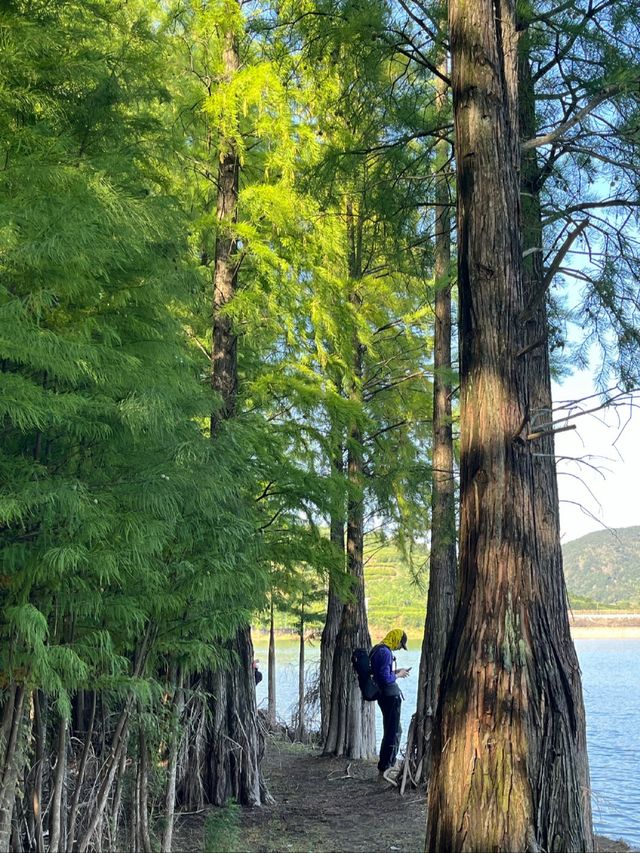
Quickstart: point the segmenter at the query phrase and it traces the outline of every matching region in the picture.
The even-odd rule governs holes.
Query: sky
[[[567,542],[606,527],[624,527],[640,525],[640,397],[634,409],[627,403],[613,411],[599,412],[569,420],[577,429],[556,434],[556,453],[558,457],[582,458],[583,463],[565,459],[558,459],[558,481],[560,500],[560,516],[562,543]],[[554,409],[562,401],[577,399],[595,393],[590,372],[576,372],[576,374],[553,386]],[[599,405],[595,397],[587,407]]]

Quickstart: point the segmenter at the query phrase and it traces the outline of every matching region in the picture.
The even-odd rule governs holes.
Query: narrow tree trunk
[[[130,839],[132,848],[138,853],[142,853],[143,847],[141,828],[140,795],[140,784],[139,761],[136,767],[134,781],[134,786],[132,796],[132,810],[131,833]]]
[[[140,841],[141,845],[139,849],[146,853],[152,853],[152,848],[149,827],[149,811],[148,798],[149,776],[149,757],[147,743],[143,725],[141,721],[139,729],[139,756],[138,760],[139,794]]]
[[[451,353],[451,209],[451,184],[448,175],[451,153],[449,143],[444,139],[437,143],[435,258],[435,298],[432,481],[432,510],[429,583],[426,618],[419,672],[416,715],[413,721],[407,758],[411,761],[414,781],[426,784],[430,778],[432,730],[438,699],[442,666],[447,641],[453,618],[456,589],[456,547],[454,467],[453,463]],[[436,82],[438,106],[444,112],[447,106],[448,85],[439,78]],[[439,67],[446,76],[448,70],[444,60]]]
[[[228,645],[230,656],[239,662],[227,671],[219,670],[213,673],[213,729],[208,733],[207,788],[213,804],[224,805],[231,795],[241,804],[260,805],[263,785],[260,775],[261,736],[258,728],[253,667],[253,650],[249,625],[240,627]],[[234,226],[238,217],[239,159],[233,140],[223,138],[220,143],[220,156],[218,172],[217,219],[218,224],[213,275],[213,319],[212,386],[221,399],[221,407],[211,416],[211,436],[214,440],[220,424],[234,416],[237,402],[237,340],[230,317],[224,311],[235,296],[237,285],[237,239]],[[232,80],[240,66],[239,48],[236,34],[230,29],[225,32],[222,61],[223,75],[227,81]]]
[[[321,719],[321,740],[324,745],[328,734],[332,687],[333,659],[342,613],[343,603],[337,592],[335,578],[332,572],[329,579],[326,617],[321,636],[320,653],[320,683],[319,687]],[[338,553],[342,555],[340,570],[344,571],[345,536],[344,529],[344,516],[342,512],[334,511],[331,516],[330,523],[330,539]],[[334,474],[342,478],[344,473],[343,452],[342,441],[337,441],[338,448],[332,463]]]
[[[79,853],[85,853],[95,833],[103,815],[112,786],[127,742],[130,717],[131,698],[127,698],[116,727],[112,741],[109,755],[102,770],[103,778],[90,814],[87,828],[78,843]]]
[[[78,853],[85,853],[101,822],[112,786],[120,765],[127,743],[133,697],[130,693],[126,698],[113,735],[110,749],[100,773],[102,780],[87,820],[87,828],[78,843]],[[132,677],[139,678],[143,673],[145,668],[150,646],[156,634],[155,626],[149,624],[135,654]]]
[[[213,270],[213,333],[212,356],[212,386],[221,399],[221,406],[211,417],[211,436],[215,436],[218,425],[235,414],[237,394],[237,338],[232,327],[231,320],[225,310],[234,297],[237,286],[237,261],[234,256],[237,249],[237,239],[234,226],[237,221],[239,185],[239,159],[233,141],[222,138],[220,145],[220,157],[218,167],[217,217],[218,231],[216,236],[215,259]],[[223,53],[223,74],[227,81],[232,80],[240,66],[239,51],[236,35],[230,30],[225,33]]]
[[[68,848],[72,851],[74,847],[78,809],[81,796],[95,722],[97,699],[97,691],[93,690],[92,694],[91,707],[89,721],[85,734],[83,748],[80,763],[76,777],[74,792],[72,799],[68,824],[69,838]],[[82,721],[83,729],[85,725],[84,713],[83,711]]]
[[[461,366],[461,473],[460,594],[447,651],[434,737],[434,768],[428,807],[426,850],[592,850],[591,830],[573,808],[567,812],[566,803],[589,795],[572,784],[577,727],[576,700],[549,631],[550,613],[544,592],[548,567],[542,564],[540,544],[556,536],[541,512],[530,432],[530,398],[525,361],[518,356],[523,344],[524,295],[520,233],[518,53],[515,0],[451,0],[449,11],[457,171]],[[548,795],[558,790],[560,776],[569,788],[558,801]]]
[[[347,559],[348,571],[354,581],[352,594],[353,598],[344,604],[334,654],[329,724],[324,753],[358,759],[374,757],[376,749],[374,703],[363,701],[357,681],[354,677],[350,656],[357,647],[370,648],[371,642],[367,624],[364,589],[363,556],[363,508],[362,495],[354,494],[348,501],[347,544]],[[361,437],[357,428],[353,428],[351,435],[354,448],[348,452],[348,467],[350,483],[356,489],[361,486],[359,479],[361,463],[361,450],[356,446]]]
[[[277,698],[276,693],[276,651],[275,638],[274,615],[274,602],[272,593],[270,601],[270,626],[268,656],[268,670],[267,674],[268,682],[268,718],[270,725],[275,726]]]
[[[63,849],[62,810],[62,791],[66,774],[67,720],[61,717],[58,724],[57,739],[56,745],[57,749],[53,791],[50,809],[49,826],[50,849],[56,852]]]
[[[354,649],[360,647],[369,648],[371,644],[365,602],[364,575],[364,484],[361,425],[354,421],[349,430],[347,468],[349,491],[347,506],[347,570],[353,582],[352,598],[344,604],[334,653],[329,724],[323,753],[357,759],[374,757],[376,750],[374,704],[363,700],[352,669],[351,656]],[[362,270],[362,222],[349,203],[347,207],[348,239],[350,248],[349,271],[353,286],[351,300],[355,314],[361,305],[357,289]],[[354,335],[353,358],[353,384],[351,399],[360,404],[364,350],[356,331]]]
[[[0,766],[0,850],[8,850],[10,845],[12,818],[15,802],[16,786],[19,773],[20,755],[20,742],[23,724],[23,713],[25,690],[24,686],[11,684],[7,692],[1,729],[2,737],[0,744],[3,748],[2,764]]]
[[[165,824],[161,846],[162,853],[171,853],[172,847],[176,798],[178,752],[180,733],[180,722],[184,705],[184,692],[182,686],[182,675],[179,668],[175,679],[175,686],[169,723],[170,727],[168,745],[167,780],[165,799]]]
[[[127,747],[126,742],[122,750],[115,780],[115,789],[111,811],[110,832],[112,846],[118,850],[119,824],[119,819],[126,769]]]
[[[305,737],[304,702],[305,696],[305,648],[304,631],[305,627],[304,608],[304,597],[301,604],[301,610],[299,624],[299,657],[298,680],[298,724],[296,736],[299,741],[303,742]]]
[[[33,820],[33,835],[38,853],[44,853],[44,841],[42,811],[43,781],[46,738],[46,729],[41,700],[41,692],[36,689],[33,693],[33,704],[35,743],[34,755],[35,761],[35,774],[31,796],[31,804]]]

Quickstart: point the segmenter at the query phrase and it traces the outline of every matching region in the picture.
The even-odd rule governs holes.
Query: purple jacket
[[[386,696],[399,696],[401,694],[393,667],[394,661],[395,660],[389,647],[383,644],[378,644],[372,651],[370,657],[371,669],[373,678],[381,693]]]

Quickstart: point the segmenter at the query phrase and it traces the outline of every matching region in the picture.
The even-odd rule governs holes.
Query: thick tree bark
[[[221,406],[211,417],[211,437],[215,436],[217,425],[235,415],[238,381],[237,338],[225,309],[234,297],[238,282],[238,266],[236,257],[237,239],[233,225],[238,221],[238,197],[240,178],[240,161],[235,146],[231,140],[222,139],[218,167],[218,195],[216,207],[216,217],[218,225],[213,273],[213,342],[211,354],[211,383],[221,400]],[[226,32],[222,57],[224,78],[230,81],[240,68],[240,57],[237,38],[233,32]]]
[[[534,488],[539,529],[547,534],[539,537],[538,544],[543,571],[540,578],[550,648],[556,656],[562,683],[566,677],[568,703],[574,714],[575,729],[569,739],[564,728],[557,726],[550,705],[542,720],[541,764],[556,760],[557,768],[541,791],[541,812],[547,816],[540,843],[544,849],[552,849],[556,839],[566,837],[565,827],[584,827],[585,844],[590,844],[592,822],[589,771],[586,738],[586,725],[579,665],[569,626],[567,596],[560,539],[560,522],[554,438],[553,433],[538,436],[532,443],[534,454]],[[540,300],[526,321],[524,346],[528,351],[525,357],[529,383],[531,427],[533,432],[551,421],[552,401],[549,355],[549,328],[546,297]],[[540,173],[535,149],[523,154],[521,174],[522,198],[521,225],[524,250],[543,246]],[[527,52],[528,34],[523,34],[520,41],[519,81],[520,93],[520,139],[533,138],[537,133],[534,89]],[[545,274],[542,251],[527,253],[523,263],[525,305],[529,308],[543,290]]]
[[[359,424],[355,421],[349,428],[347,463],[349,494],[347,505],[347,570],[353,582],[351,599],[344,604],[334,652],[329,723],[324,753],[357,759],[374,757],[376,750],[374,703],[364,701],[352,669],[351,654],[358,647],[370,648],[371,644],[365,603],[364,576],[364,485],[362,436]],[[360,304],[357,285],[362,273],[362,223],[349,203],[347,210],[348,236],[350,250],[349,271],[353,286],[351,301],[356,313]],[[364,349],[356,333],[354,337],[354,380],[350,398],[360,403]]]
[[[321,740],[324,745],[327,739],[331,702],[333,665],[334,653],[342,615],[343,603],[337,592],[335,579],[332,574],[329,579],[327,607],[327,611],[321,637],[320,654],[320,682]],[[341,570],[344,571],[345,535],[344,517],[342,513],[333,512],[330,521],[330,539],[336,549],[342,556]],[[332,462],[333,469],[338,476],[343,476],[344,470],[342,442]]]
[[[351,662],[352,651],[359,647],[370,648],[371,643],[367,623],[364,590],[363,555],[363,507],[362,496],[357,494],[350,497],[348,503],[347,542],[347,567],[353,582],[352,598],[344,604],[334,653],[330,713],[327,737],[323,753],[357,759],[374,757],[376,752],[374,703],[363,701],[357,681],[354,677]],[[353,427],[348,457],[349,482],[360,489],[361,451],[357,445],[361,438],[358,430]]]
[[[418,682],[417,707],[409,737],[407,758],[411,761],[414,781],[426,784],[430,778],[432,732],[445,649],[453,618],[456,588],[456,537],[452,423],[451,340],[451,224],[449,167],[451,147],[445,139],[437,144],[435,256],[434,268],[436,289],[435,298],[432,479],[432,509],[428,599]],[[445,110],[448,96],[448,85],[439,78],[436,82],[440,110]],[[443,60],[440,67],[445,77],[448,70]]]
[[[261,752],[260,735],[257,724],[257,712],[254,675],[252,666],[253,650],[249,625],[238,629],[233,640],[228,645],[228,649],[235,663],[229,670],[219,670],[213,673],[213,687],[212,729],[209,734],[206,786],[209,802],[222,806],[232,797],[240,804],[252,806],[261,805],[263,792],[259,769],[259,757]]]
[[[515,0],[451,0],[449,11],[457,171],[461,364],[461,484],[460,593],[446,655],[434,737],[434,767],[428,807],[426,850],[592,850],[591,827],[585,825],[583,799],[589,794],[573,784],[579,724],[575,696],[550,623],[554,614],[546,598],[549,567],[544,561],[558,533],[546,516],[547,501],[536,492],[539,482],[530,434],[531,400],[526,360],[518,355],[523,346],[525,298],[520,237],[518,55]]]

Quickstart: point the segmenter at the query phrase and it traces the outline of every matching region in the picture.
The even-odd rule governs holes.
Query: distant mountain
[[[640,607],[640,525],[611,531],[604,530],[588,534],[563,546],[564,567],[567,586],[571,603],[575,607],[588,607],[603,605],[632,609]]]

